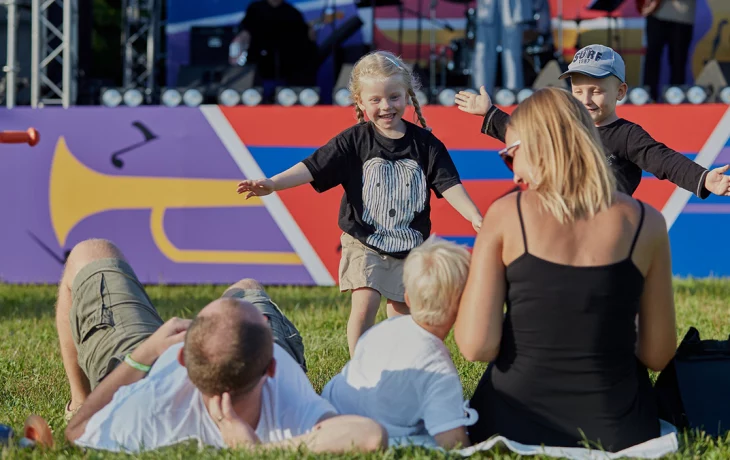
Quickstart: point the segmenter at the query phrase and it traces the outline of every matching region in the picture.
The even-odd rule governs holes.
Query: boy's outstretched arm
[[[626,151],[628,160],[638,165],[641,169],[650,173],[661,179],[666,179],[682,188],[691,192],[700,198],[705,199],[712,193],[719,195],[730,196],[730,178],[724,175],[728,167],[717,168],[710,171],[678,152],[655,140],[640,125],[634,125],[628,136]]]
[[[255,180],[249,179],[242,181],[238,184],[237,193],[242,194],[248,192],[246,199],[255,196],[263,196],[271,194],[273,192],[295,187],[304,184],[309,183],[313,181],[313,177],[308,168],[301,161],[287,170],[274,176],[269,179],[261,179]]]
[[[455,102],[460,110],[467,113],[484,117],[481,130],[482,133],[504,142],[506,129],[510,116],[493,105],[490,97],[482,85],[479,95],[464,91],[460,91],[455,97]]]
[[[458,212],[467,220],[472,223],[474,229],[477,233],[481,226],[482,220],[482,216],[478,208],[475,204],[462,184],[458,184],[451,187],[442,193],[442,195],[453,208]]]

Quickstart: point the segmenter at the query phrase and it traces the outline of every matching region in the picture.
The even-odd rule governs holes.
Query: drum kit
[[[465,14],[466,20],[463,37],[452,40],[444,53],[446,68],[446,79],[443,83],[444,86],[455,86],[472,87],[471,77],[476,41],[476,9],[470,5],[473,0],[445,0],[451,3],[463,4],[466,8]],[[527,22],[523,36],[523,52],[522,57],[524,73],[525,86],[531,86],[537,76],[548,61],[557,57],[550,33],[538,33],[536,25],[540,13],[535,10],[534,21]],[[495,50],[494,58],[499,60],[497,54],[501,52],[501,46]]]
[[[417,23],[414,71],[419,75],[424,83],[428,81],[429,92],[433,97],[441,87],[472,87],[471,77],[476,41],[477,24],[475,0],[444,0],[448,2],[464,6],[465,27],[463,36],[453,39],[447,46],[437,46],[435,36],[437,29],[453,32],[454,28],[445,21],[436,18],[436,5],[438,0],[430,0],[429,15],[425,15],[423,9],[423,0],[418,0],[417,12],[404,7],[403,0],[355,0],[355,5],[359,8],[372,8],[373,19],[371,25],[371,38],[374,34],[375,8],[385,6],[396,6],[401,14],[398,36],[398,49],[399,55],[403,48],[403,13],[407,12],[417,18]],[[556,57],[551,33],[538,33],[528,22],[523,39],[523,62],[525,85],[530,86],[546,63]],[[421,68],[422,31],[424,19],[430,23],[428,69]],[[536,25],[540,13],[537,9],[534,16]],[[494,58],[498,59],[499,47],[495,52]]]

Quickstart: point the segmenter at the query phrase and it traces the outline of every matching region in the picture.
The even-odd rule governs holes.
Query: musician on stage
[[[497,59],[497,47],[501,44],[502,73],[503,87],[514,89],[521,89],[524,85],[524,78],[522,54],[523,50],[523,34],[526,22],[533,20],[533,6],[534,0],[476,0],[477,17],[476,22],[476,40],[472,70],[472,87],[485,86],[487,92],[493,93],[496,81]]]
[[[696,6],[696,0],[637,0],[637,6],[642,15],[646,17],[646,52],[644,68],[644,84],[650,87],[650,94],[654,100],[658,102],[660,92],[659,81],[660,65],[664,47],[668,46],[670,77],[669,81],[670,85],[681,85],[685,84],[690,45],[692,40]]]
[[[316,66],[317,48],[314,30],[308,25],[300,11],[285,0],[256,0],[249,5],[238,28],[239,32],[232,42],[231,51],[231,64],[255,63],[258,77],[263,80],[273,82],[279,85],[294,85],[311,86],[316,83]]]

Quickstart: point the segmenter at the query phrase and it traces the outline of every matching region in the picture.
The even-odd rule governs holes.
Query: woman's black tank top
[[[580,267],[548,262],[529,253],[519,193],[517,203],[525,252],[506,268],[507,306],[499,355],[483,375],[470,406],[479,412],[479,421],[469,429],[472,442],[479,442],[497,433],[520,443],[551,446],[588,447],[580,441],[587,440],[592,448],[598,443],[607,451],[617,451],[659,436],[660,431],[657,411],[647,370],[635,357],[636,331],[635,319],[638,312],[645,279],[631,259],[644,218],[644,206],[641,202],[641,218],[626,259],[608,265]]]

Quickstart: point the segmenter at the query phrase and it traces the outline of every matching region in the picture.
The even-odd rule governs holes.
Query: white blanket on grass
[[[459,450],[452,451],[466,457],[471,455],[478,451],[501,450],[507,449],[522,456],[539,455],[564,458],[575,460],[603,460],[623,458],[643,458],[652,459],[661,457],[677,451],[678,447],[677,431],[674,426],[664,421],[660,421],[661,425],[660,437],[653,439],[618,452],[611,453],[598,450],[583,448],[553,447],[521,444],[501,436],[495,437],[471,447]],[[442,450],[430,436],[416,436],[414,437],[392,438],[389,446],[420,446]]]

